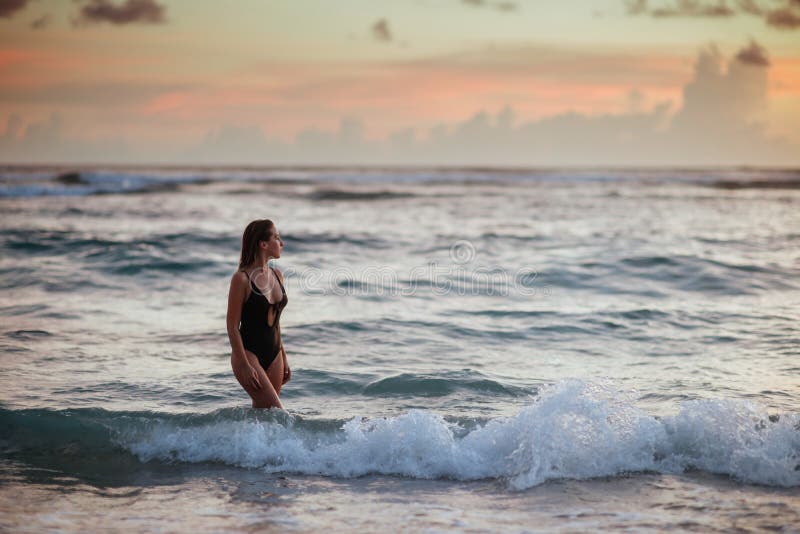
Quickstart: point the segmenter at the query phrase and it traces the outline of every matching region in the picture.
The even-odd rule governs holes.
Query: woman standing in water
[[[291,373],[282,342],[279,322],[281,313],[288,301],[281,271],[268,266],[269,259],[280,258],[283,242],[273,222],[267,219],[251,221],[243,233],[241,255],[238,271],[232,276],[229,293],[227,316],[227,330],[232,349],[231,363],[234,374],[240,384],[250,396],[253,408],[282,408],[279,396],[282,385],[290,380]]]

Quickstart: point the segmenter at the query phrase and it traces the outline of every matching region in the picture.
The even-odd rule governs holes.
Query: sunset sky
[[[800,0],[599,0],[595,1],[333,0],[0,0],[0,162],[8,163],[343,164],[628,165],[800,165]]]

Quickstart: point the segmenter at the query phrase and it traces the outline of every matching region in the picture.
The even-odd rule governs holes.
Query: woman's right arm
[[[242,278],[237,271],[232,277],[228,296],[227,325],[227,331],[232,350],[232,365],[246,371],[246,375],[254,388],[260,389],[261,387],[257,374],[250,364],[246,356],[245,351],[239,330],[239,326],[244,299],[246,292],[246,286]]]

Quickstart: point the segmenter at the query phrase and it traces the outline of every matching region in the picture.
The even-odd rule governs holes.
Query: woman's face
[[[268,257],[275,258],[280,258],[283,245],[283,242],[277,229],[272,229],[270,235],[270,237],[263,242],[266,244],[266,252]]]

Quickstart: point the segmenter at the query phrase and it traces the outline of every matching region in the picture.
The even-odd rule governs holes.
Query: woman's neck
[[[267,260],[262,263],[254,263],[244,268],[249,272],[258,269],[262,270],[262,271],[266,272],[268,267],[269,267],[269,260]]]

